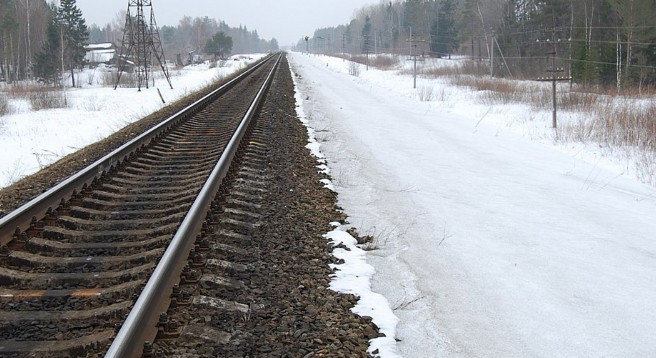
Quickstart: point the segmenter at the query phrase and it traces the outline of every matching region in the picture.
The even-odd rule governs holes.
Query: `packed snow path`
[[[377,270],[373,288],[387,297],[400,320],[397,333],[399,351],[404,357],[467,356],[656,356],[656,274],[656,189],[565,154],[548,145],[541,144],[463,116],[442,111],[437,103],[423,103],[377,87],[363,78],[349,77],[347,64],[341,60],[291,54],[292,68],[302,77],[298,79],[304,108],[329,163],[341,203],[361,233],[377,235],[377,248],[367,257]],[[411,85],[410,78],[402,84]]]

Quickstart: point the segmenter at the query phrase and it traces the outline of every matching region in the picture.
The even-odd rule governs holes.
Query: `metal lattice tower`
[[[171,89],[173,88],[171,82],[159,33],[152,4],[152,0],[129,0],[120,55],[117,60],[118,62],[118,72],[114,89],[118,87],[122,75],[125,70],[126,64],[132,62],[138,81],[138,88],[140,92],[142,85],[149,89],[149,78],[152,74],[153,56],[158,61]],[[146,21],[146,13],[144,8],[150,8],[150,16],[149,21]]]

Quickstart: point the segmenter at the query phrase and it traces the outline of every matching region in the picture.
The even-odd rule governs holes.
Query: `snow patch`
[[[401,356],[397,353],[395,337],[398,319],[394,314],[386,298],[378,293],[374,293],[371,288],[371,280],[376,270],[366,262],[366,252],[357,246],[357,240],[344,230],[339,222],[330,222],[336,229],[324,235],[336,247],[333,251],[333,255],[337,258],[343,260],[343,264],[336,265],[332,264],[330,266],[335,272],[329,288],[340,293],[352,294],[359,297],[358,303],[351,311],[361,316],[369,316],[385,336],[370,340],[368,352],[382,358],[396,358]],[[316,167],[323,173],[329,174],[330,170],[324,155],[320,149],[321,145],[316,139],[314,129],[310,127],[302,104],[303,99],[298,87],[294,70],[290,67],[295,88],[295,97],[297,104],[296,111],[298,117],[307,128],[309,140],[307,147],[320,164]],[[336,192],[335,188],[329,179],[322,179],[325,188]]]
[[[333,249],[333,255],[337,258],[343,260],[344,264],[330,265],[335,271],[330,287],[334,291],[359,296],[358,304],[351,310],[358,315],[372,317],[374,322],[385,336],[370,340],[369,353],[377,351],[377,356],[384,357],[400,357],[396,352],[395,331],[398,319],[392,311],[386,298],[379,294],[371,291],[371,279],[376,270],[366,262],[366,252],[357,246],[357,240],[341,229],[335,229],[324,236],[331,240],[334,246],[344,246]]]

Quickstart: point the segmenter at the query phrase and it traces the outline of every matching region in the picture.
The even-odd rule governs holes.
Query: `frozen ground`
[[[440,93],[442,88],[452,98],[422,103],[411,88],[411,77],[373,70],[364,72],[358,77],[348,76],[348,63],[339,59],[291,54],[292,67],[302,78],[296,78],[302,95],[304,111],[327,159],[341,203],[360,232],[377,236],[376,250],[368,252],[367,259],[374,267],[373,290],[384,295],[400,320],[396,334],[399,352],[406,357],[463,356],[469,357],[656,356],[656,343],[651,336],[656,329],[656,247],[653,236],[656,231],[656,190],[623,173],[621,166],[582,148],[574,155],[549,141],[549,113],[534,113],[520,106],[484,106],[475,101],[476,94],[444,87],[444,83],[429,83]]]
[[[106,137],[127,125],[163,107],[156,88],[160,89],[165,100],[170,103],[207,85],[219,78],[234,72],[265,55],[250,55],[246,56],[236,56],[225,62],[225,66],[210,69],[208,64],[189,66],[181,70],[171,70],[173,91],[163,79],[156,80],[155,88],[143,89],[141,93],[132,88],[119,88],[116,92],[112,88],[100,86],[103,76],[102,70],[86,70],[77,78],[83,88],[67,89],[67,96],[70,103],[69,108],[33,111],[27,99],[10,99],[10,104],[13,110],[12,114],[0,117],[0,140],[4,152],[0,159],[0,188],[7,186],[23,177],[34,173],[64,156]]]

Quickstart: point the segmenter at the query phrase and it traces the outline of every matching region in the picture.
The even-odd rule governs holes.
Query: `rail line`
[[[189,297],[176,286],[178,282],[199,280],[187,266],[187,260],[206,263],[200,253],[208,246],[208,242],[195,239],[201,233],[206,215],[240,147],[246,156],[259,153],[256,145],[244,150],[244,139],[277,69],[281,56],[271,56],[256,66],[90,166],[0,220],[0,356],[92,356],[123,357],[140,356],[145,342],[177,333],[177,327],[162,314],[172,304],[184,304]],[[234,206],[229,212],[238,217],[258,215],[240,211],[239,207],[258,205],[233,198]],[[257,182],[258,173],[252,169],[242,169],[239,174]],[[244,225],[238,220],[228,219],[227,224]],[[150,344],[145,344],[147,355]]]

